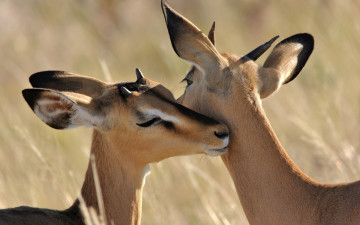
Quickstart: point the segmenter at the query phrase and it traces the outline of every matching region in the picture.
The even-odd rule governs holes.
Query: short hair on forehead
[[[173,95],[168,89],[161,85],[158,85],[154,87],[148,90],[147,90],[145,94],[153,95],[158,98],[162,100],[172,104],[176,103],[176,100]]]
[[[147,91],[151,88],[145,84],[143,84],[135,82],[129,82],[127,83],[118,83],[114,85],[118,88],[119,92],[120,90],[120,88],[123,87],[127,88],[129,91],[133,91],[142,93]]]

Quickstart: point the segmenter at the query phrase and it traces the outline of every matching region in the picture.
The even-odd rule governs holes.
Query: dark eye
[[[138,124],[140,123],[136,123],[138,126],[143,127],[148,127],[162,120],[160,119],[162,118],[156,117],[152,119],[147,121],[147,122],[142,123]]]
[[[185,78],[184,80],[186,81],[187,85],[186,87],[188,87],[194,82],[189,79]]]

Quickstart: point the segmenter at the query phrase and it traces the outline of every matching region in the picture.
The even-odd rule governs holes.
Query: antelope
[[[315,181],[301,171],[288,156],[275,134],[262,107],[262,100],[280,89],[281,85],[285,84],[291,81],[299,74],[313,51],[314,39],[310,34],[304,33],[294,35],[283,40],[275,46],[262,66],[256,64],[255,60],[267,50],[277,37],[272,39],[244,56],[238,56],[229,52],[219,53],[214,44],[214,24],[207,36],[188,20],[169,6],[167,0],[162,0],[161,4],[171,42],[174,50],[179,57],[191,63],[192,67],[184,79],[187,83],[186,90],[178,100],[181,104],[203,114],[216,119],[226,124],[230,131],[230,141],[227,154],[222,155],[222,159],[232,177],[237,193],[249,223],[254,225],[305,224],[309,225],[330,224],[360,224],[360,182],[341,184],[323,184]]]
[[[221,123],[186,108],[176,102],[170,91],[158,83],[146,78],[137,70],[137,81],[130,83],[117,83],[109,84],[89,77],[61,71],[47,71],[34,74],[29,78],[33,88],[23,90],[23,95],[28,104],[37,116],[50,127],[57,129],[65,129],[80,126],[93,127],[91,154],[95,158],[97,170],[94,170],[90,160],[81,191],[81,196],[87,207],[93,207],[98,214],[104,213],[103,221],[108,224],[140,224],[142,197],[142,192],[145,178],[149,171],[149,163],[157,162],[164,159],[175,156],[204,153],[213,156],[220,155],[226,152],[229,138],[227,127]],[[63,211],[25,207],[20,207],[0,210],[0,224],[86,224],[80,209],[81,199],[77,199],[71,207]],[[96,188],[96,177],[99,181],[100,191]]]

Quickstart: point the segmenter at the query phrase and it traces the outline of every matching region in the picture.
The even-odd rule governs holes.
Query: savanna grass
[[[41,70],[60,69],[96,77],[102,80],[131,81],[135,79],[134,67],[139,67],[149,78],[159,81],[172,90],[177,97],[183,92],[185,84],[179,84],[189,65],[180,60],[173,51],[168,36],[160,6],[160,0],[121,1],[111,0],[58,1],[42,0],[0,0],[0,44],[1,48],[0,63],[0,208],[23,205],[61,209],[68,207],[78,195],[88,161],[91,131],[85,128],[63,131],[56,131],[46,126],[33,114],[21,96],[21,90],[29,87],[28,78],[30,74]],[[263,103],[268,118],[289,155],[302,170],[318,181],[332,183],[352,181],[360,178],[360,78],[359,74],[360,68],[360,5],[359,1],[300,1],[274,0],[262,1],[230,0],[226,1],[194,0],[168,0],[176,9],[207,32],[213,21],[217,21],[216,44],[218,49],[243,54],[276,35],[285,38],[295,33],[306,32],[313,34],[315,41],[315,50],[298,78]],[[170,159],[152,166],[152,174],[147,178],[144,196],[142,225],[162,224],[182,225],[189,224],[247,224],[231,180],[219,157],[189,156]]]

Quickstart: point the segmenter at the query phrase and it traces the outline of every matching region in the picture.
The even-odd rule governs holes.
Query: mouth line
[[[205,154],[211,156],[216,156],[221,155],[227,152],[228,149],[227,146],[226,147],[217,149],[209,149],[204,151]]]

